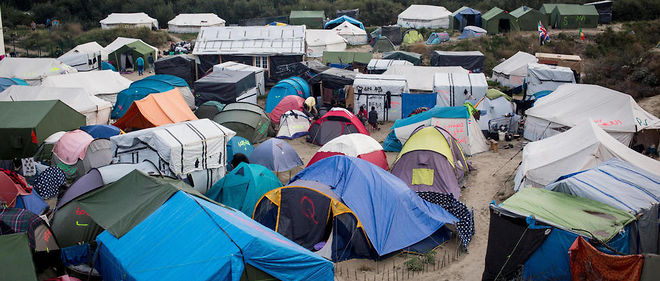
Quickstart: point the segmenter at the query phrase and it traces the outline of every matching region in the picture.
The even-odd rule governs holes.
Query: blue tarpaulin
[[[408,117],[416,108],[422,107],[433,108],[436,104],[437,94],[433,93],[403,93],[402,96],[402,102],[401,115],[403,118]]]
[[[270,113],[279,103],[283,98],[289,95],[296,95],[301,97],[306,98],[310,96],[310,92],[308,83],[304,79],[297,77],[291,77],[280,81],[274,86],[271,89],[268,93],[265,108],[265,113]]]
[[[80,127],[80,129],[86,132],[90,135],[95,139],[103,138],[108,139],[113,136],[121,134],[121,130],[115,126],[111,125],[87,125],[89,126],[84,126]]]
[[[459,220],[440,206],[426,201],[422,199],[400,179],[379,167],[367,161],[358,158],[345,156],[333,156],[318,161],[300,172],[290,181],[303,180],[320,182],[331,187],[333,192],[353,211],[362,224],[369,240],[379,255],[385,255],[412,245],[425,239],[433,234],[446,224],[454,224]]]
[[[383,149],[386,151],[393,151],[398,152],[403,148],[395,133],[395,129],[428,120],[434,117],[439,118],[462,118],[467,119],[470,117],[467,108],[464,106],[447,107],[435,106],[429,110],[412,116],[395,121],[394,125],[392,127],[390,132],[383,143]]]
[[[343,15],[339,17],[329,21],[324,25],[324,29],[330,29],[335,27],[341,24],[346,21],[357,26],[358,27],[364,30],[365,30],[365,28],[362,22],[358,20],[346,15]]]
[[[0,76],[0,93],[11,86],[16,85],[30,86],[24,80],[17,78],[1,78]]]
[[[280,280],[334,280],[333,263],[292,242],[281,235],[257,223],[239,211],[212,203],[179,191],[147,218],[119,239],[105,231],[96,238],[99,244],[97,268],[105,280],[240,280],[247,263],[248,264]]]
[[[231,163],[235,154],[240,153],[244,154],[245,156],[249,158],[251,154],[254,150],[254,146],[250,142],[250,141],[242,137],[238,136],[233,136],[227,144],[227,163]],[[231,167],[227,166],[228,171],[231,171]]]

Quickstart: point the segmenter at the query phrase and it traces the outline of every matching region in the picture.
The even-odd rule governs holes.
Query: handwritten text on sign
[[[437,126],[442,128],[449,132],[454,138],[456,138],[459,143],[463,144],[467,144],[467,119],[459,119],[437,118],[432,118],[431,123],[433,126]]]

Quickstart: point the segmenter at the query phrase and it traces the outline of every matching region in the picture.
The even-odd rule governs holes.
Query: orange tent
[[[145,98],[140,100],[134,101],[124,115],[113,124],[117,127],[123,130],[132,130],[156,127],[162,125],[198,119],[189,108],[182,95],[176,87],[172,90],[160,93],[150,94]]]

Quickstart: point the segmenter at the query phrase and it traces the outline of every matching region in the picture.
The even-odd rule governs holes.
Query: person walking
[[[154,69],[154,59],[153,54],[150,53],[148,59],[147,59],[149,67],[149,73],[153,73],[152,72]]]
[[[136,64],[138,72],[138,76],[142,76],[143,75],[144,67],[144,63],[145,63],[143,58],[142,57],[138,57],[136,60]]]

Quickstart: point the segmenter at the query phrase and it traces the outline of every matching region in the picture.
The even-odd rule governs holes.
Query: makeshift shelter
[[[461,67],[437,67],[419,66],[395,65],[388,68],[389,69],[382,74],[387,75],[396,75],[405,77],[408,83],[408,86],[411,92],[433,92],[434,90],[433,82],[435,73],[468,73],[468,71]]]
[[[78,72],[75,68],[69,66],[53,58],[22,58],[6,57],[0,61],[0,77],[13,78],[17,78],[23,80],[32,86],[41,84],[41,83],[46,77]]]
[[[262,68],[231,61],[229,61],[213,66],[214,70],[218,69],[219,70],[225,70],[242,71],[253,72],[255,76],[256,84],[256,92],[257,96],[266,96],[265,85],[265,73],[266,69]]]
[[[329,21],[324,24],[324,29],[332,29],[340,25],[345,22],[347,22],[359,28],[364,30],[365,28],[361,21],[346,15],[343,15]]]
[[[300,97],[304,99],[308,98],[310,95],[310,88],[308,84],[305,80],[298,77],[292,77],[280,81],[274,86],[269,90],[267,97],[265,108],[265,112],[270,113],[274,110],[279,103],[286,97],[291,95]]]
[[[0,118],[5,121],[0,125],[0,135],[2,135],[6,142],[0,150],[0,159],[8,159],[32,157],[46,138],[56,132],[72,130],[85,125],[85,116],[58,100],[49,100],[45,101],[0,101]]]
[[[576,84],[575,76],[573,72],[570,68],[566,67],[536,63],[528,63],[527,77],[525,79],[527,96],[530,96],[543,91],[555,91],[560,85],[570,83]]]
[[[295,11],[291,10],[289,17],[289,25],[304,25],[310,29],[322,29],[325,18],[324,11]]]
[[[168,22],[168,32],[179,33],[198,33],[202,27],[212,27],[225,26],[225,20],[212,13],[196,13],[192,14],[179,14],[174,18]]]
[[[478,27],[482,25],[481,12],[465,6],[464,6],[452,13],[449,17],[450,22],[449,23],[449,28],[458,30],[463,31],[466,26],[476,26]]]
[[[226,280],[240,280],[242,275],[247,280],[332,280],[334,275],[332,263],[302,248],[280,235],[253,221],[238,211],[215,204],[184,192],[176,192],[166,201],[158,201],[157,207],[145,213],[149,215],[124,233],[117,234],[110,230],[99,235],[96,241],[100,244],[98,253],[99,271],[105,280],[128,278],[138,280],[146,279],[179,280],[189,278],[191,272],[195,271],[195,278],[204,279],[220,278]],[[163,232],[174,234],[162,238],[142,241],[146,238]],[[134,252],[153,253],[150,257],[143,256],[135,257]],[[172,260],[173,255],[181,256]]]
[[[440,127],[444,129],[452,135],[458,141],[466,155],[474,155],[489,149],[485,138],[476,121],[465,106],[449,107],[436,106],[427,111],[399,120],[395,121],[391,131],[388,135],[383,144],[383,148],[387,151],[400,151],[403,145],[417,128],[423,125],[430,125]]]
[[[154,66],[154,70],[155,74],[166,74],[178,77],[184,79],[188,85],[193,85],[196,79],[197,81],[198,73],[202,71],[201,67],[198,67],[193,57],[188,55],[180,54],[161,58],[155,61]]]
[[[441,106],[459,106],[463,104],[467,101],[477,101],[486,95],[488,88],[488,84],[485,75],[482,73],[471,73],[467,74],[463,73],[435,73],[433,80],[433,85],[434,93],[437,93],[437,98],[436,105]]]
[[[178,89],[174,89],[169,91],[160,93],[150,94],[143,99],[134,101],[124,115],[113,124],[115,126],[123,130],[136,130],[160,126],[162,125],[198,119],[188,107]]]
[[[256,91],[249,91],[256,88],[256,80],[254,72],[245,71],[217,70],[194,82],[195,96],[195,104],[200,105],[207,101],[217,101],[221,103],[226,104],[237,102],[256,102]]]
[[[367,67],[366,66],[373,57],[373,54],[368,52],[336,52],[324,51],[322,59],[323,64],[338,64],[340,68],[345,68],[349,66],[354,69]]]
[[[458,38],[459,40],[472,38],[476,38],[484,36],[488,33],[487,32],[486,30],[482,28],[474,26],[467,26],[465,27],[464,27],[462,32],[460,36]]]
[[[535,56],[518,50],[518,52],[493,68],[492,79],[507,87],[514,88],[523,85],[524,81],[527,76],[528,63],[535,63],[539,60]]]
[[[347,40],[340,36],[337,32],[333,30],[317,29],[306,29],[306,56],[311,58],[318,57],[322,57],[324,51],[346,51]]]
[[[544,187],[545,189],[568,194],[601,202],[610,206],[636,214],[643,212],[643,209],[649,209],[655,204],[660,203],[660,175],[649,172],[629,163],[613,158],[590,169],[561,177],[559,180]]]
[[[364,45],[368,43],[368,37],[366,31],[355,25],[347,21],[345,21],[331,29],[334,31],[340,36],[344,38],[349,45]]]
[[[387,171],[389,167],[386,156],[381,145],[374,139],[370,136],[358,133],[354,133],[337,137],[328,142],[324,145],[316,152],[307,165],[307,167],[323,159],[336,155],[342,155],[360,158],[382,168]]]
[[[408,61],[402,60],[380,59],[372,59],[367,66],[367,72],[370,74],[381,74],[385,72],[390,66],[395,65],[414,65]]]
[[[544,64],[568,67],[572,69],[578,78],[581,72],[582,62],[580,56],[574,55],[555,54],[549,53],[535,53],[535,55],[539,60],[539,64]]]
[[[214,117],[212,120],[234,131],[237,135],[245,138],[253,144],[259,143],[265,140],[271,129],[272,131],[270,119],[260,106],[248,103],[238,102],[226,105],[221,112]]]
[[[118,135],[111,138],[115,152],[114,163],[137,163],[149,161],[155,164],[163,175],[181,178],[191,178],[192,185],[201,192],[205,191],[226,172],[226,147],[230,138],[234,136],[235,132],[208,119],[201,119],[156,127]]]
[[[423,252],[430,250],[446,240],[439,237],[447,234],[446,224],[453,224],[458,220],[441,207],[425,201],[408,188],[405,183],[386,171],[362,159],[338,155],[323,159],[299,172],[292,181],[290,187],[300,186],[291,192],[286,187],[274,190],[266,194],[257,205],[254,217],[265,225],[272,228],[307,248],[313,248],[319,242],[325,242],[326,248],[320,248],[320,254],[336,261],[358,257],[374,258],[404,249],[413,249]],[[299,209],[298,203],[305,195],[309,200],[304,199],[306,211],[302,214],[290,212],[291,208]],[[337,217],[341,213],[347,213],[354,216],[343,221]],[[364,238],[357,234],[362,230],[369,241],[371,247],[364,245]],[[270,221],[264,221],[264,215],[276,210],[278,215],[269,217]],[[332,224],[327,220],[332,211]],[[407,231],[392,231],[392,229],[404,229]],[[290,224],[280,223],[287,220]],[[357,222],[357,227],[350,222]],[[302,229],[306,231],[293,233]],[[295,206],[289,205],[295,202]]]
[[[510,15],[514,17],[518,24],[521,31],[537,31],[539,22],[543,22],[542,23],[545,28],[549,27],[549,18],[545,15],[539,11],[524,5],[510,12]]]
[[[424,41],[423,35],[421,33],[414,29],[410,29],[405,31],[403,35],[403,39],[402,43],[409,44],[413,44]]]
[[[550,23],[554,28],[565,29],[592,28],[596,28],[599,22],[599,13],[594,5],[566,4],[557,4],[551,13],[551,19]]]
[[[103,138],[108,139],[113,136],[123,133],[120,129],[112,125],[108,125],[105,124],[101,125],[89,125],[80,127],[80,130],[82,130],[86,132],[95,139]]]
[[[117,94],[130,86],[131,80],[121,76],[119,73],[108,70],[102,70],[100,71],[95,71],[74,73],[48,77],[43,80],[42,84],[43,86],[63,88],[82,88],[90,95],[96,96],[113,104],[115,103]]]
[[[449,18],[452,13],[442,6],[420,5],[412,5],[398,15],[397,25],[406,28],[412,28],[416,29],[423,28],[435,29],[440,28],[449,28]]]
[[[0,225],[2,225],[2,229],[0,229],[0,237],[3,237],[8,234],[23,233],[27,233],[29,246],[33,253],[36,252],[46,252],[59,250],[59,245],[50,228],[46,222],[39,216],[25,209],[11,208],[0,208]],[[3,278],[6,276],[3,271]],[[6,255],[4,251],[2,256]]]
[[[307,135],[310,125],[311,121],[309,117],[302,112],[297,110],[289,110],[280,116],[279,128],[278,132],[276,136],[278,138],[293,139]]]
[[[91,41],[93,42],[89,42],[82,44],[78,45],[67,52],[63,55],[74,54],[86,54],[90,60],[97,57],[97,66],[99,66],[100,62],[108,59],[108,54],[105,50],[100,44],[95,41]],[[98,56],[102,56],[101,57],[100,61],[98,61]]]
[[[320,146],[339,136],[354,133],[361,133],[369,136],[369,133],[359,119],[352,113],[345,109],[341,108],[332,108],[331,110],[313,123],[310,127],[308,131],[307,141]]]
[[[426,45],[436,45],[441,43],[450,41],[450,37],[448,33],[446,32],[433,32],[429,37],[426,42]]]
[[[401,60],[405,60],[410,62],[414,65],[419,65],[421,62],[421,54],[411,52],[399,51],[394,51],[390,52],[387,52],[383,53],[382,58],[383,59]]]
[[[104,19],[99,21],[102,29],[111,29],[120,27],[131,28],[141,28],[158,29],[158,22],[156,19],[152,18],[145,13],[112,13]]]
[[[21,79],[15,78],[6,78],[0,77],[0,93],[10,87],[14,85],[29,86],[29,84],[25,81]]]
[[[496,89],[489,89],[484,97],[481,98],[474,106],[480,113],[480,117],[478,121],[480,127],[482,131],[495,132],[499,130],[501,125],[505,125],[508,131],[508,132],[515,133],[518,129],[517,123],[520,118],[515,116],[516,111],[514,103],[512,103],[512,98]]]
[[[586,3],[583,5],[588,6],[590,5],[595,7],[599,15],[599,19],[598,23],[601,24],[607,24],[611,23],[612,19],[612,9],[613,1],[605,0],[606,1],[601,1]]]
[[[431,53],[431,66],[459,66],[471,72],[478,73],[482,72],[484,63],[485,57],[480,51],[435,51]]]
[[[280,124],[280,117],[286,112],[292,110],[299,111],[303,111],[303,106],[305,99],[299,96],[295,95],[289,95],[284,97],[272,111],[268,114],[270,118],[272,123],[276,124]]]
[[[377,38],[372,42],[372,52],[375,53],[380,53],[394,51],[395,47],[393,43],[385,36],[381,36]]]
[[[121,37],[117,37],[114,41],[109,44],[104,48],[106,53],[109,54],[116,51],[121,48],[128,44],[136,42],[140,42],[142,44],[146,45],[152,49],[153,49],[154,53],[154,59],[157,60],[158,58],[158,48],[152,46],[148,44],[140,39],[132,38]],[[116,63],[115,66],[119,66]]]
[[[274,172],[285,172],[304,164],[293,147],[283,140],[276,138],[271,138],[257,146],[250,156],[250,163],[262,165],[263,166]]]
[[[140,40],[138,40],[124,45],[113,51],[108,54],[108,59],[111,63],[122,71],[126,71],[128,69],[133,69],[133,71],[138,71],[135,65],[137,58],[141,57],[146,62],[148,62],[148,57],[153,55],[154,61],[157,57],[158,50],[147,44]],[[145,69],[149,65],[145,64]]]
[[[508,12],[497,7],[494,7],[482,15],[482,20],[483,22],[482,27],[490,34],[506,33],[512,31],[519,31],[520,29],[519,23],[517,22],[515,17]]]
[[[14,234],[10,234],[0,235],[0,250],[3,254],[0,257],[0,269],[3,273],[3,277],[7,280],[14,280],[37,281],[36,269],[33,261],[32,252],[30,247],[27,233],[16,233]]]
[[[356,115],[362,105],[367,111],[371,111],[371,107],[374,107],[378,113],[378,121],[394,121],[402,118],[401,113],[402,102],[401,95],[409,92],[408,85],[406,80],[403,76],[367,74],[358,74],[353,83],[354,89],[354,111]]]
[[[41,86],[12,86],[0,93],[0,101],[26,101],[49,100],[59,100],[73,109],[85,116],[87,125],[107,124],[109,121],[112,104],[95,96],[91,96],[81,88],[61,88]]]
[[[514,182],[516,190],[527,186],[542,187],[554,182],[562,176],[591,168],[602,162],[615,158],[625,161],[642,168],[656,175],[660,175],[660,162],[638,153],[624,145],[608,134],[595,123],[589,120],[584,120],[572,128],[560,134],[527,144],[523,150],[522,162],[517,171]]]
[[[660,119],[647,112],[638,105],[630,95],[596,85],[582,84],[562,84],[553,93],[535,102],[534,106],[526,111],[527,117],[524,137],[530,140],[538,140],[558,134],[567,128],[574,127],[580,122],[587,120],[599,126],[620,142],[627,146],[632,146],[640,143],[646,146],[658,143],[657,131],[660,127]],[[636,144],[632,139],[636,135]]]
[[[241,153],[242,154],[249,158],[254,148],[250,141],[242,137],[238,136],[232,136],[227,144],[227,153],[226,151],[227,159],[226,163],[231,163],[235,154]],[[227,171],[232,171],[230,165],[227,165]]]

